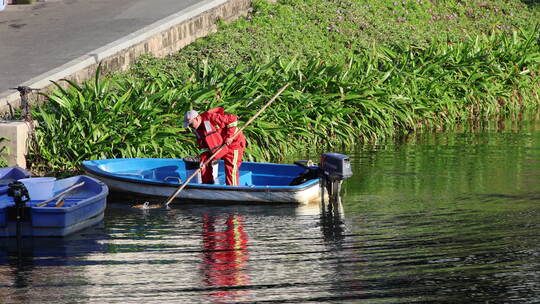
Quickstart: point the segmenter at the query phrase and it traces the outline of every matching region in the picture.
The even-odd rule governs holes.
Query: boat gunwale
[[[42,213],[53,213],[56,211],[63,211],[57,213],[66,213],[78,209],[102,199],[107,197],[109,190],[107,185],[101,181],[95,178],[85,175],[76,175],[65,179],[71,179],[75,180],[74,184],[76,183],[78,178],[87,179],[95,183],[100,187],[100,191],[91,196],[82,199],[75,204],[69,206],[63,207],[57,207],[53,208],[44,206],[42,207],[30,206],[34,212],[35,211]]]

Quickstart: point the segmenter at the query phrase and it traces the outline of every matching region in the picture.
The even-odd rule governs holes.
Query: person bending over
[[[200,114],[194,110],[187,111],[184,116],[184,127],[190,127],[196,135],[198,147],[202,150],[200,157],[201,165],[210,158],[213,153],[223,146],[223,149],[216,155],[215,160],[224,159],[226,179],[226,184],[235,186],[239,185],[239,169],[242,162],[242,158],[246,145],[246,141],[244,136],[241,131],[234,139],[233,135],[237,130],[237,126],[238,120],[236,115],[225,113],[223,108],[217,107]],[[205,166],[201,168],[202,182],[208,184],[214,184],[214,179],[211,161]]]

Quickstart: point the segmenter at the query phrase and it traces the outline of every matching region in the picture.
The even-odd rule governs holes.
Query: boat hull
[[[104,212],[105,208],[104,208],[93,216],[87,217],[68,226],[62,226],[64,225],[56,226],[52,225],[38,226],[32,223],[27,222],[23,222],[21,229],[23,237],[64,237],[100,223],[104,217]],[[10,221],[6,226],[0,228],[0,237],[16,237],[17,227],[15,222]],[[67,218],[62,221],[69,221]]]
[[[86,183],[82,187],[67,194],[65,198],[65,205],[61,207],[54,207],[54,201],[46,206],[40,207],[35,206],[42,201],[33,201],[27,202],[20,225],[20,232],[22,236],[43,237],[63,237],[94,225],[103,220],[108,192],[108,187],[100,181],[87,176],[77,176],[57,181],[55,186],[57,189],[56,193],[59,193],[73,185],[77,184],[84,181]],[[11,197],[3,196],[0,205],[0,237],[13,237],[17,235],[16,209]]]
[[[192,187],[188,186],[176,197],[175,202],[190,203],[274,203],[301,204],[306,204],[320,202],[321,198],[320,184],[317,182],[303,189],[295,191],[279,190],[269,189],[265,191],[259,189],[255,190],[243,189],[212,189]],[[95,175],[86,171],[86,174],[102,181],[109,187],[110,191],[119,194],[129,195],[135,198],[162,199],[168,199],[179,187],[179,185],[163,185],[145,184]]]

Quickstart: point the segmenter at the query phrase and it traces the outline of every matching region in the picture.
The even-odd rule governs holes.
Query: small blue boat
[[[341,167],[346,166],[348,170],[341,179],[349,177],[352,173],[350,169],[349,158],[345,155],[334,153],[324,153],[322,159],[321,166],[311,166],[299,163],[294,165],[251,162],[243,162],[240,168],[240,186],[230,186],[225,184],[224,163],[219,160],[214,175],[217,184],[203,184],[195,179],[189,182],[182,192],[177,196],[177,200],[187,202],[218,203],[287,203],[306,204],[321,200],[321,186],[320,179],[328,173],[335,172]],[[129,159],[108,159],[84,161],[82,164],[87,174],[101,180],[108,185],[112,192],[119,192],[139,197],[158,198],[162,199],[170,197],[198,168],[198,163],[194,163],[181,159],[139,158]]]
[[[30,194],[29,201],[25,202],[22,208],[18,209],[14,198],[11,194],[13,187],[0,196],[0,237],[15,237],[19,226],[21,236],[46,237],[59,237],[68,235],[98,223],[103,219],[108,191],[108,187],[100,181],[87,176],[82,175],[54,181],[52,192],[52,197],[48,199],[33,199]],[[22,216],[17,223],[17,213],[21,210]],[[28,189],[30,193],[32,189]]]
[[[0,168],[0,195],[4,194],[7,192],[8,188],[8,184],[20,179],[27,178],[30,176],[30,173],[26,170],[20,167],[16,166],[11,166],[13,167],[8,167]]]

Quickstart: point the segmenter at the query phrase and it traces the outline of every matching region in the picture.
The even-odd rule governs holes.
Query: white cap
[[[184,128],[188,126],[190,121],[191,120],[195,118],[199,115],[197,111],[193,110],[190,110],[186,112],[184,116]]]

